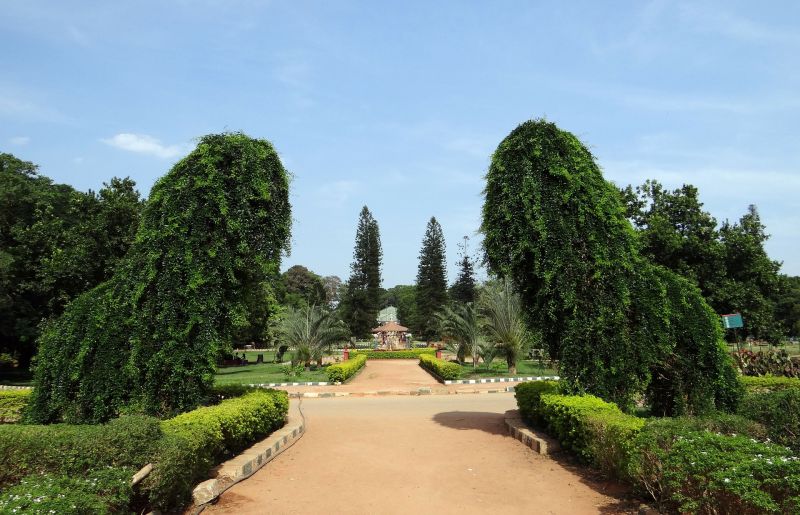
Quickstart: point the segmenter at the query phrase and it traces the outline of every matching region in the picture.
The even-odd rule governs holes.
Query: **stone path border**
[[[298,405],[294,406],[287,418],[287,422],[284,426],[244,451],[240,454],[214,468],[211,473],[213,477],[195,486],[192,496],[195,508],[212,501],[232,485],[248,477],[285,450],[301,437],[305,430],[305,423]]]
[[[460,384],[478,384],[493,383],[514,382],[537,381],[553,380],[556,381],[561,378],[558,376],[526,376],[524,377],[507,377],[489,378],[473,379],[451,380],[445,380],[443,381],[445,385]]]
[[[402,391],[388,390],[353,392],[289,392],[289,398],[323,398],[356,397],[389,396],[393,395],[406,396],[429,395],[452,395],[475,394],[492,394],[514,392],[514,386],[510,386],[499,389],[481,390],[458,390],[436,389],[428,387],[424,387],[413,390]]]
[[[518,440],[536,452],[542,455],[548,455],[561,450],[560,444],[554,439],[542,433],[532,429],[524,423],[518,410],[508,410],[505,414],[505,423],[512,437]]]
[[[20,386],[4,385],[0,385],[0,390],[29,390],[33,388],[30,386]]]

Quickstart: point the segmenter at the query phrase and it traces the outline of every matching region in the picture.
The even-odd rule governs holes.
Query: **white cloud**
[[[187,150],[184,145],[164,145],[157,139],[151,136],[142,134],[121,133],[107,139],[101,139],[100,141],[110,146],[132,152],[146,154],[165,159],[179,156]]]
[[[16,136],[18,137],[13,137],[9,139],[9,143],[12,145],[18,146],[22,146],[28,144],[30,141],[30,137],[24,136]]]

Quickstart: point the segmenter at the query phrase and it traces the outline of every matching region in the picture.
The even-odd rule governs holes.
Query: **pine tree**
[[[420,327],[416,328],[424,339],[431,340],[438,338],[439,330],[436,315],[445,305],[447,301],[447,289],[445,255],[445,242],[441,227],[433,216],[428,223],[419,257],[416,298],[418,322]]]
[[[470,256],[468,252],[468,237],[464,235],[464,243],[460,245],[460,259],[457,263],[459,267],[459,274],[457,279],[450,289],[450,295],[453,300],[464,304],[474,302],[475,298],[475,284],[476,286],[474,267],[474,261]]]
[[[349,327],[352,334],[358,338],[368,337],[377,317],[380,300],[382,253],[378,223],[365,205],[361,210],[356,236],[354,252],[354,260],[351,266],[351,274],[346,287],[344,297],[341,303],[342,317]]]

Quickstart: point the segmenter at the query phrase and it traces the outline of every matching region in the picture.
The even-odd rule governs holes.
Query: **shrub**
[[[81,476],[77,477],[51,474],[29,476],[22,479],[20,483],[5,490],[0,496],[0,513],[53,513],[73,515],[117,513],[129,513],[132,495],[131,478],[136,470],[131,468],[109,468],[91,471],[85,477]]]
[[[800,388],[800,378],[779,377],[767,376],[762,377],[746,376],[741,376],[739,379],[741,383],[748,392],[762,392],[780,390],[791,388]]]
[[[521,416],[528,423],[533,425],[542,427],[546,426],[546,422],[541,415],[541,408],[539,402],[542,394],[558,392],[558,383],[555,381],[532,381],[519,384],[515,388],[515,396]]]
[[[0,393],[0,424],[17,422],[21,419],[23,411],[28,403],[31,392],[31,390],[2,390]]]
[[[101,469],[108,466],[140,468],[152,460],[162,433],[159,422],[156,418],[141,416],[125,416],[104,425],[68,425],[64,424],[42,425],[0,425],[0,487],[12,484],[29,475],[50,473],[56,475],[83,475],[89,470]]]
[[[428,354],[421,354],[419,357],[419,365],[424,368],[442,380],[455,380],[460,376],[462,369],[458,364],[452,363]]]
[[[800,451],[800,389],[790,388],[779,391],[750,394],[745,397],[740,406],[739,413],[747,418],[762,424],[767,427],[767,435],[772,441],[792,448],[796,451]]]
[[[362,354],[358,354],[343,362],[330,365],[327,368],[328,381],[332,383],[338,382],[342,383],[344,382],[353,376],[366,364],[367,356]]]
[[[165,421],[161,424],[164,436],[160,443],[153,472],[142,482],[142,490],[146,492],[153,507],[164,510],[182,506],[189,498],[193,485],[206,477],[212,466],[284,425],[289,406],[288,395],[285,391],[269,390],[259,390],[223,402],[218,405],[200,408]]]
[[[645,424],[645,420],[641,418],[622,413],[608,412],[599,412],[586,415],[584,423],[587,435],[586,455],[592,464],[608,475],[622,479],[627,479],[631,456],[634,449],[634,439]]]
[[[368,359],[417,359],[422,355],[435,355],[436,349],[434,348],[420,348],[416,349],[410,349],[389,351],[371,350],[350,350],[350,356],[351,360],[355,356],[362,355],[366,355]]]
[[[683,513],[796,513],[800,507],[800,461],[785,447],[758,442],[746,436],[730,436],[692,429],[680,421],[669,420],[649,422],[634,440],[635,449],[631,458],[630,476],[639,490],[649,494],[665,508]]]

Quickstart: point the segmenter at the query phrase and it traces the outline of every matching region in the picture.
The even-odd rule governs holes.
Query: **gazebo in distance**
[[[372,330],[372,333],[376,334],[379,341],[379,348],[389,350],[404,349],[408,346],[406,335],[408,328],[404,327],[393,321],[389,321]]]

